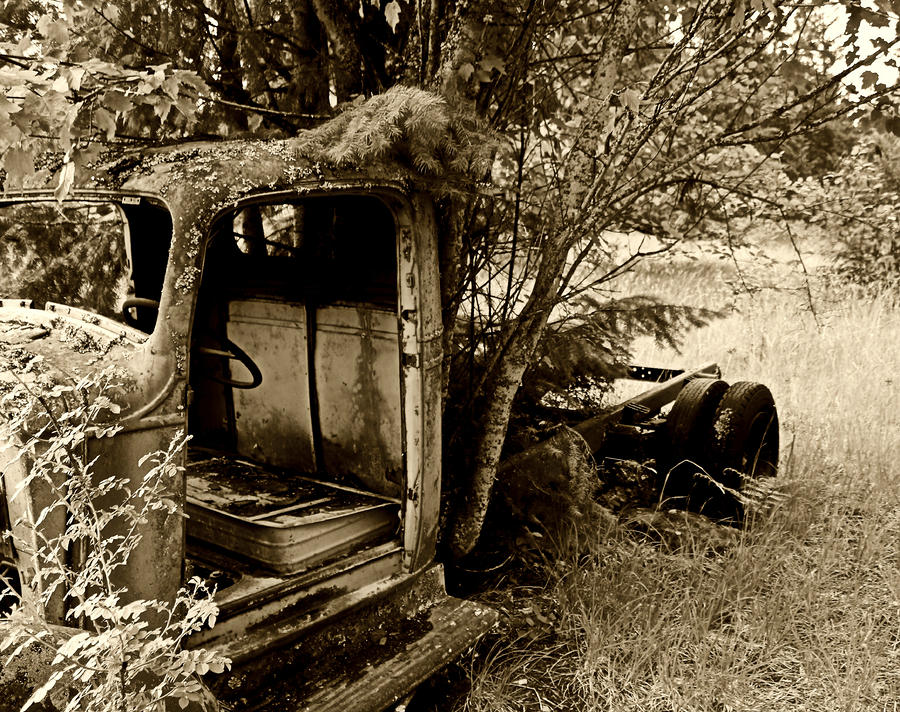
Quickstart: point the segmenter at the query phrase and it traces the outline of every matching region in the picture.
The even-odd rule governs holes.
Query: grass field
[[[711,545],[710,532],[685,519],[681,547],[662,546],[620,525],[606,531],[580,532],[578,546],[562,543],[539,576],[547,583],[514,592],[503,632],[472,664],[472,690],[460,708],[469,711],[632,710],[636,712],[816,710],[900,710],[900,381],[900,303],[887,294],[866,297],[848,288],[812,281],[813,313],[803,280],[786,267],[744,277],[785,287],[734,296],[726,282],[741,281],[732,264],[703,260],[653,263],[623,280],[631,293],[655,293],[672,301],[713,307],[733,302],[729,315],[686,337],[681,354],[659,352],[653,344],[639,344],[636,363],[693,365],[717,359],[727,381],[757,380],[773,390],[781,419],[781,466],[775,491],[747,528]]]

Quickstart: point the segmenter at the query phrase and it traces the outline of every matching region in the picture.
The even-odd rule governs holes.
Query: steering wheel
[[[159,301],[151,299],[135,297],[131,297],[124,300],[120,312],[125,323],[129,326],[136,328],[141,329],[141,321],[139,318],[137,310],[144,308],[158,310],[159,308]],[[134,314],[131,313],[134,309]]]
[[[195,348],[195,353],[236,361],[245,367],[251,376],[251,381],[239,381],[231,378],[209,375],[210,379],[228,386],[239,389],[250,389],[258,387],[263,379],[260,369],[242,349],[226,338],[221,338],[220,342],[223,348],[218,348],[199,346]]]

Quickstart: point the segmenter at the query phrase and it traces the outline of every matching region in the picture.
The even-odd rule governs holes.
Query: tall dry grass
[[[900,306],[894,294],[866,295],[825,282],[812,282],[814,314],[802,279],[785,268],[758,275],[783,288],[733,296],[727,282],[740,281],[733,266],[702,260],[674,265],[650,265],[628,278],[627,290],[697,305],[735,307],[724,318],[686,337],[681,354],[661,352],[651,344],[638,344],[637,363],[693,365],[711,359],[719,362],[726,380],[758,380],[773,390],[782,423],[782,448],[777,497],[725,546],[709,546],[708,532],[685,520],[682,548],[665,548],[620,526],[607,531],[572,533],[580,541],[559,542],[546,562],[546,587],[522,593],[520,606],[536,601],[549,624],[497,640],[474,676],[472,692],[462,707],[473,712],[528,710],[632,710],[639,712],[789,710],[900,710],[900,373]]]

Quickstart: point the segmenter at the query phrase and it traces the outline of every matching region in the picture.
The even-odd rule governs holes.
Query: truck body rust
[[[28,225],[51,231],[62,244],[90,245],[77,276],[33,305],[26,294],[0,301],[0,391],[18,378],[69,384],[107,368],[115,371],[119,431],[112,437],[88,439],[82,453],[98,477],[127,474],[135,485],[144,474],[136,464],[145,453],[166,447],[180,431],[191,435],[182,470],[168,494],[176,513],[156,512],[143,524],[140,541],[119,581],[133,598],[171,600],[188,575],[205,576],[220,582],[216,625],[193,636],[187,645],[215,648],[234,661],[233,671],[209,681],[215,696],[230,709],[379,712],[398,700],[493,626],[497,612],[447,595],[436,554],[441,492],[442,319],[434,198],[420,174],[388,158],[357,166],[330,163],[326,130],[286,140],[195,143],[123,155],[82,179],[62,203],[50,189],[0,195],[0,228],[9,245],[26,244]],[[687,371],[634,367],[629,377],[655,384],[647,390],[510,459],[498,472],[504,494],[535,514],[559,517],[566,497],[534,499],[548,481],[557,495],[578,486],[589,497],[596,472],[576,458],[649,461],[657,472],[661,505],[687,507],[736,524],[743,518],[742,483],[746,477],[775,475],[778,457],[778,417],[771,394],[761,383],[725,383],[715,363]],[[4,456],[0,525],[27,539],[30,532],[15,521],[36,520],[51,498],[36,485],[9,497],[28,472],[29,459]],[[28,654],[0,673],[0,712],[37,684]],[[5,543],[0,550],[0,565],[29,577],[29,558]],[[50,624],[71,625],[61,595],[43,612]],[[39,524],[48,534],[65,531],[65,517],[48,517]]]
[[[0,385],[35,370],[63,385],[112,367],[116,372],[119,433],[85,443],[97,477],[129,473],[135,482],[143,475],[136,464],[143,454],[166,446],[180,430],[191,436],[183,471],[174,486],[175,515],[161,511],[149,519],[120,583],[134,599],[172,600],[188,571],[225,582],[215,594],[220,611],[215,627],[196,635],[188,644],[219,649],[236,663],[232,672],[209,682],[220,698],[237,708],[327,710],[350,704],[354,710],[381,710],[453,658],[491,626],[496,614],[481,606],[447,597],[435,551],[440,501],[440,314],[437,246],[431,196],[402,165],[385,162],[363,167],[332,169],[304,153],[304,139],[193,144],[129,155],[82,179],[58,209],[52,191],[6,192],[0,198],[0,222],[13,234],[37,218],[65,221],[108,246],[101,259],[114,262],[105,294],[91,296],[92,263],[86,261],[82,283],[35,305],[19,300],[0,301]],[[12,501],[6,521],[36,519],[49,496],[33,485]],[[304,662],[329,656],[345,661],[340,683],[311,675]],[[34,679],[9,669],[0,686],[11,701]],[[3,468],[7,496],[28,470],[26,459]],[[53,624],[71,625],[63,599],[44,613]],[[3,558],[27,577],[31,563],[9,546]],[[275,705],[266,697],[274,679],[292,690]],[[40,525],[61,532],[65,519],[48,519]]]

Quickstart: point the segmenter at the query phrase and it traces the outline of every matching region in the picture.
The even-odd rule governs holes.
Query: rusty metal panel
[[[447,596],[444,592],[442,569],[436,566],[425,572],[398,604],[396,594],[387,602],[374,608],[372,615],[379,623],[367,622],[350,629],[353,640],[357,641],[358,654],[349,659],[343,656],[330,656],[319,652],[319,663],[300,685],[292,681],[298,692],[297,712],[331,712],[335,710],[352,710],[356,712],[377,712],[391,708],[401,699],[434,673],[459,656],[496,623],[497,613],[484,605]],[[374,644],[378,636],[391,636],[392,656],[385,655],[382,646]],[[313,645],[304,644],[304,650],[315,649]],[[332,633],[331,641],[343,640]],[[413,629],[404,632],[405,624]]]
[[[338,556],[342,556],[391,534],[397,529],[399,502],[351,488],[279,469],[268,469],[255,463],[236,458],[220,456],[192,461],[186,466],[188,531],[191,537],[225,549],[281,573],[292,573],[306,569]]]
[[[12,522],[9,517],[7,499],[9,495],[5,490],[3,483],[4,478],[2,474],[4,467],[0,465],[0,567],[3,561],[13,563],[16,561],[16,553],[11,539],[6,534],[11,531]],[[2,463],[12,457],[12,453],[7,450],[0,449],[0,463]],[[2,591],[2,585],[0,585],[0,591]]]
[[[189,498],[186,509],[191,519],[191,535],[210,543],[238,553],[279,573],[288,574],[304,571],[327,560],[346,555],[392,532],[397,526],[397,504],[375,500],[341,508],[340,501],[332,502],[332,510],[305,516],[282,516],[270,521],[255,521],[212,508]]]
[[[41,477],[34,478],[28,485],[23,484],[32,470],[33,457],[25,451],[19,458],[17,449],[22,443],[16,438],[12,443],[0,441],[0,475],[7,499],[10,528],[19,548],[16,564],[24,580],[31,580],[40,562],[35,560],[34,554],[42,545],[42,538],[53,538],[62,535],[66,528],[66,511],[61,507],[50,510],[59,500],[55,489],[64,486],[65,473],[61,471],[52,473],[53,485]],[[65,623],[64,591],[58,590],[41,612],[49,623]],[[47,516],[40,518],[46,510]],[[41,594],[47,592],[41,587]],[[39,448],[43,450],[45,446],[41,444]]]
[[[124,600],[153,599],[173,602],[181,582],[181,572],[184,553],[184,518],[178,513],[169,514],[165,509],[150,512],[140,528],[140,540],[128,558],[128,565],[113,572],[113,584],[125,588]],[[98,481],[111,476],[127,476],[130,481],[129,487],[134,490],[152,464],[148,461],[139,467],[137,462],[148,453],[167,449],[182,427],[170,426],[122,432],[110,438],[89,439],[86,445],[88,461],[94,461],[93,477]],[[183,510],[185,486],[183,471],[173,477],[167,497],[175,503],[179,510]],[[94,500],[94,505],[102,509],[112,507],[118,503],[120,496],[114,495],[107,499]],[[123,521],[109,527],[108,535],[125,534]]]
[[[333,474],[352,474],[375,492],[392,496],[399,496],[402,480],[400,360],[396,314],[361,305],[335,305],[318,309],[314,365],[325,470]]]
[[[219,609],[216,625],[212,628],[205,628],[190,635],[187,647],[218,647],[221,642],[230,646],[230,656],[235,664],[241,657],[258,658],[265,655],[265,649],[258,647],[246,633],[250,630],[270,626],[275,627],[283,620],[284,610],[289,609],[298,615],[303,615],[346,592],[363,589],[386,579],[397,579],[401,571],[401,548],[396,541],[365,548],[301,574],[290,576],[267,574],[257,571],[236,573],[237,579],[232,585],[218,588],[214,597]]]
[[[400,295],[402,342],[404,357],[403,378],[407,477],[406,504],[404,515],[404,567],[409,571],[419,569],[434,557],[440,504],[441,460],[441,324],[438,259],[433,207],[427,196],[417,195],[412,210],[399,210],[397,216],[400,241]]]
[[[315,453],[310,405],[306,311],[304,304],[248,299],[229,303],[228,338],[244,350],[259,368],[262,374],[262,382],[257,388],[233,390],[238,452],[261,462],[311,472],[316,472]],[[245,368],[232,362],[232,378],[247,380]]]

